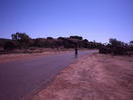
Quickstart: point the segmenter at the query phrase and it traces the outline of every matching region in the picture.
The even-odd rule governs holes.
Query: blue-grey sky
[[[133,0],[0,0],[0,38],[10,38],[11,33],[19,32],[23,32],[27,33],[30,37],[34,38],[41,37],[45,37],[49,36],[54,37],[58,37],[60,36],[67,37],[71,35],[79,35],[84,37],[91,41],[91,40],[95,40],[99,42],[107,42],[109,38],[116,38],[119,40],[127,42],[131,40],[133,40]]]

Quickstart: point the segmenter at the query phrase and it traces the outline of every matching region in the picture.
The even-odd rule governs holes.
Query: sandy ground
[[[48,51],[47,51],[39,53],[22,53],[14,54],[16,53],[10,54],[6,54],[0,55],[0,63],[3,63],[13,61],[24,59],[26,59],[37,56],[45,56],[58,54],[72,52],[75,50],[58,50],[60,51],[54,50],[50,50]]]
[[[60,54],[65,53],[74,52],[74,49],[65,49],[57,50],[49,48],[43,48],[45,49],[41,48],[37,48],[34,50],[29,51],[33,53],[15,53],[17,52],[6,54],[1,54],[0,57],[0,63],[4,63],[8,62],[13,61],[24,59],[26,59],[39,56],[46,56]],[[87,49],[78,49],[81,51],[85,51],[89,49]],[[18,52],[20,52],[19,50]]]
[[[47,88],[39,92],[38,94],[33,97],[33,100],[133,100],[133,57],[121,56],[115,56],[96,54],[94,54],[90,56],[86,55],[79,59],[61,72]]]

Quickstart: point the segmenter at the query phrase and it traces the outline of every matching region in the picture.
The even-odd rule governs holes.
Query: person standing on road
[[[75,55],[77,55],[78,54],[78,50],[76,46],[75,51]]]
[[[75,50],[75,57],[77,57],[78,53],[78,48],[76,47],[78,47],[76,43]]]

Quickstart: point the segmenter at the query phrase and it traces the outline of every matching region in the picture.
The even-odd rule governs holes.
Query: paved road
[[[30,59],[26,59],[15,61],[10,62],[6,63],[1,63],[0,66],[0,100],[21,100],[22,98],[23,97],[30,93],[34,90],[41,87],[52,79],[63,69],[74,61],[76,60],[76,59],[73,52],[69,53],[50,56],[43,56],[35,57]],[[88,53],[97,52],[95,51],[80,51],[78,57],[79,57]]]

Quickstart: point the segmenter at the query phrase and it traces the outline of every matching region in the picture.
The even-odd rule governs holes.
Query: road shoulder
[[[13,54],[6,54],[0,55],[0,63],[4,63],[18,60],[26,59],[30,59],[34,57],[47,56],[61,54],[65,53],[74,52],[71,50],[67,50],[69,51],[50,51],[39,53],[27,53]]]

